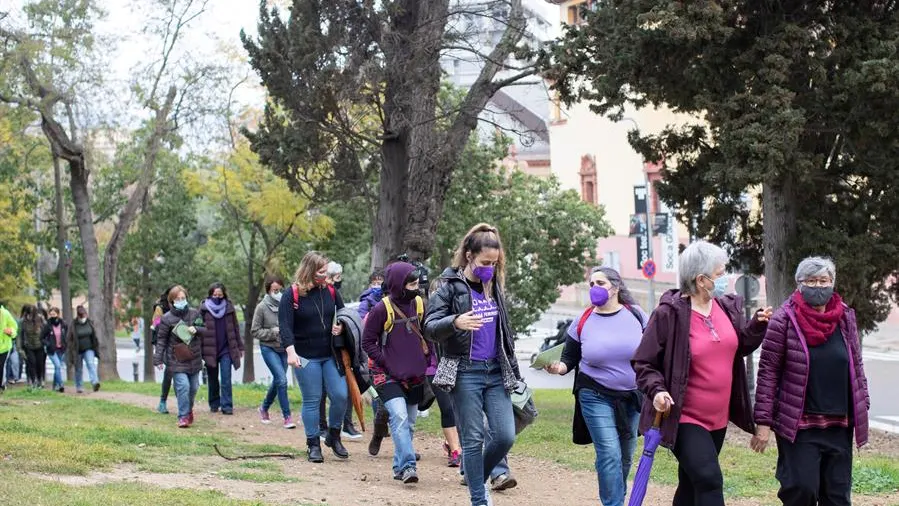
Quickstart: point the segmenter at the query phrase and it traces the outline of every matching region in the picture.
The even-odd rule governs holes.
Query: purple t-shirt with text
[[[496,358],[497,354],[497,329],[498,307],[495,301],[487,298],[485,294],[477,292],[475,289],[471,289],[472,309],[474,315],[481,317],[483,325],[478,331],[472,331],[471,360],[490,360]]]
[[[568,330],[569,337],[581,343],[581,360],[579,364],[580,372],[585,374],[602,386],[611,390],[622,391],[637,389],[635,374],[630,361],[642,338],[643,329],[641,323],[629,309],[623,307],[617,313],[603,315],[592,313],[585,323],[580,336],[576,335],[579,319],[574,320]],[[648,317],[637,307],[644,321],[648,321]]]

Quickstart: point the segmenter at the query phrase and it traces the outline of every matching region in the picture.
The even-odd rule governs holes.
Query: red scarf
[[[825,307],[825,311],[821,312],[810,306],[803,298],[800,292],[796,290],[791,297],[794,304],[796,319],[808,345],[813,347],[823,344],[834,333],[844,314],[844,304],[839,294],[835,293]]]

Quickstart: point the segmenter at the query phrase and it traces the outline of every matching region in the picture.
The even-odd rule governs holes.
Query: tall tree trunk
[[[406,201],[408,190],[408,153],[404,136],[398,138],[385,140],[381,148],[383,164],[380,173],[379,202],[376,218],[372,235],[372,269],[385,267],[391,258],[401,253],[403,235],[405,231]]]
[[[141,278],[140,302],[141,310],[139,317],[144,320],[144,358],[143,362],[144,376],[144,382],[152,383],[155,382],[155,370],[153,364],[153,356],[152,333],[150,327],[152,323],[153,300],[152,288],[150,281],[151,272],[147,267],[152,260],[148,259],[149,255],[143,255],[145,260]]]
[[[256,309],[261,291],[261,283],[257,279],[255,283],[251,281],[248,286],[248,298],[243,310],[244,320],[244,347],[245,351],[243,363],[243,383],[248,384],[255,381],[254,344],[254,340],[251,331],[252,320]]]
[[[792,272],[795,266],[791,265],[791,258],[788,251],[790,238],[795,236],[797,229],[797,197],[792,179],[788,177],[776,183],[769,182],[763,183],[762,208],[762,215],[764,227],[763,240],[767,304],[776,307],[786,300],[795,289],[795,283]]]
[[[63,320],[70,323],[73,319],[72,299],[69,279],[70,259],[69,253],[66,247],[67,239],[67,225],[63,200],[62,177],[59,157],[53,156],[55,195],[55,211],[57,223],[57,249],[59,257],[57,268],[62,305],[61,307]],[[67,367],[67,380],[74,380],[75,367]]]
[[[85,260],[85,271],[88,287],[88,307],[90,319],[94,321],[100,350],[99,372],[103,380],[119,379],[116,364],[114,332],[110,332],[110,326],[105,323],[111,319],[110,302],[105,301],[103,294],[99,258],[99,248],[96,236],[91,206],[88,180],[89,174],[82,156],[69,159],[70,183],[75,210],[76,222],[78,226]]]

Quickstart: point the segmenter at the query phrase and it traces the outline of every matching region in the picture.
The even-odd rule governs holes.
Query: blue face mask
[[[180,301],[175,301],[173,304],[174,308],[179,310],[183,310],[187,308],[188,304],[186,300],[178,300]]]
[[[728,276],[724,275],[714,280],[712,280],[709,276],[708,279],[713,281],[714,286],[710,293],[711,297],[719,297],[723,296],[726,292],[728,288],[729,284],[729,280]]]

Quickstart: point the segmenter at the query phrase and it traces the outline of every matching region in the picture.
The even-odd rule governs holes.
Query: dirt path
[[[213,472],[226,462],[217,457],[203,458],[200,464],[211,472],[188,475],[155,475],[124,467],[83,477],[40,476],[73,484],[86,484],[125,481],[146,483],[158,486],[217,490],[235,499],[253,499],[272,504],[327,504],[331,506],[367,505],[408,506],[468,506],[467,488],[461,485],[456,470],[446,467],[440,439],[429,436],[417,436],[415,449],[423,455],[419,464],[420,484],[406,487],[391,478],[392,445],[387,438],[378,457],[370,457],[367,452],[367,439],[345,443],[352,456],[346,461],[339,461],[326,450],[324,464],[311,464],[302,459],[278,461],[287,477],[294,478],[298,482],[265,484],[223,479]],[[597,485],[595,473],[571,471],[555,464],[515,455],[511,466],[520,486],[514,489],[492,495],[496,506],[538,506],[568,504],[596,504]],[[249,443],[288,445],[304,452],[305,442],[302,429],[286,431],[277,422],[267,426],[259,423],[255,409],[236,409],[234,416],[213,415],[204,410],[198,411],[198,420],[213,420],[217,429]],[[132,393],[98,392],[91,397],[155,409],[158,398]],[[644,502],[646,506],[669,504],[674,491],[671,487],[652,485]],[[887,506],[899,504],[899,495],[879,498],[855,498],[854,503],[860,506]],[[749,500],[728,500],[729,506],[761,506],[761,502]],[[169,415],[174,430],[176,417]]]

